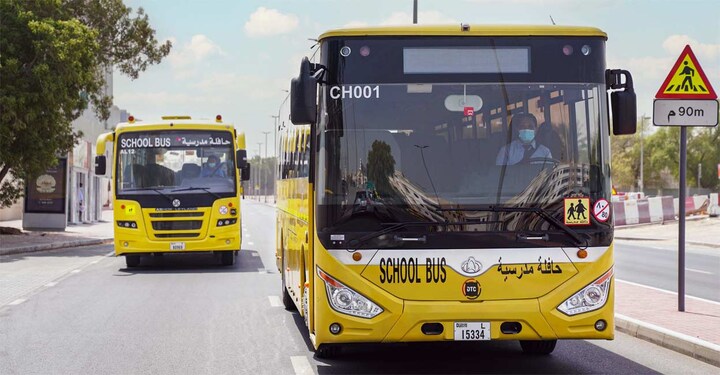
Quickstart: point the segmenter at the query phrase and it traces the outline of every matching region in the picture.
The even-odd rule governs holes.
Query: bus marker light
[[[359,51],[360,55],[364,57],[368,56],[370,53],[370,48],[367,46],[362,46]]]
[[[218,114],[217,116],[216,114],[216,122],[222,122],[222,116]]]
[[[135,120],[134,116],[130,115],[128,118],[128,122],[131,123],[131,124],[135,122]]]
[[[587,45],[583,45],[581,48],[581,53],[586,56],[590,54],[591,51],[591,47]]]
[[[352,256],[353,260],[358,261],[360,261],[362,258],[362,254],[358,252],[354,252]]]
[[[123,206],[122,204],[120,208],[123,210],[127,207],[123,204]]]
[[[580,259],[584,259],[586,258],[588,254],[587,250],[583,249],[579,249],[577,253],[577,255]]]
[[[569,45],[565,45],[563,48],[563,53],[567,56],[571,55],[573,52],[573,47]]]
[[[232,201],[231,203],[230,201],[228,204],[228,207],[232,207],[233,205]]]

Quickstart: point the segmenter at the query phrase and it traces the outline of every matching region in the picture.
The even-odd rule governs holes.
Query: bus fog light
[[[601,319],[596,322],[595,323],[595,329],[598,331],[603,331],[607,328],[607,324],[605,320],[604,320]]]
[[[613,273],[612,268],[590,284],[585,287],[571,296],[557,307],[558,310],[570,316],[591,311],[597,310],[604,306],[608,298],[610,290]],[[597,330],[597,322],[596,327]]]
[[[372,318],[378,315],[384,311],[381,307],[369,299],[338,281],[323,271],[317,267],[317,275],[325,282],[326,290],[330,306],[334,310],[341,313],[364,318]]]
[[[125,241],[124,243],[123,241],[123,246],[125,247],[129,247],[127,246],[129,245],[127,241]]]
[[[338,323],[332,323],[329,327],[329,329],[331,333],[336,335],[340,333],[342,329],[341,325]]]
[[[226,244],[230,244],[231,243],[231,239],[230,241],[229,239],[225,241]]]

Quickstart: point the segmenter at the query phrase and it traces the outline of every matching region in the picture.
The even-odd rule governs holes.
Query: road
[[[672,241],[628,241],[618,240],[615,244],[615,270],[617,279],[623,280],[671,291],[677,292],[678,282],[678,254],[677,243]],[[693,245],[686,245],[686,257],[685,288],[686,296],[692,296],[714,301],[720,302],[720,249]]]
[[[244,244],[238,264],[223,268],[212,255],[172,255],[144,260],[138,269],[126,269],[123,258],[113,258],[111,245],[58,250],[33,254],[0,257],[0,372],[7,374],[203,374],[230,373],[267,374],[424,373],[686,373],[711,374],[716,368],[683,355],[620,333],[614,341],[560,341],[553,355],[546,357],[524,357],[516,342],[484,342],[479,344],[367,345],[350,348],[343,357],[333,360],[316,360],[300,316],[282,309],[279,297],[280,278],[274,266],[273,234],[274,210],[257,202],[243,201]]]

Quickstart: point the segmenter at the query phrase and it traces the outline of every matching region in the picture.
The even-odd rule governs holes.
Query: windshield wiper
[[[420,222],[410,222],[388,223],[392,225],[377,231],[372,232],[361,237],[353,239],[348,242],[348,249],[353,248],[351,251],[355,251],[363,244],[370,240],[378,237],[398,230],[410,226],[446,226],[457,225],[478,224],[473,222],[447,222],[425,221]]]
[[[202,190],[212,195],[218,199],[219,199],[223,198],[221,196],[211,191],[210,190],[209,188],[205,187],[189,187],[185,188],[175,189],[170,192],[190,191],[191,190]]]
[[[490,206],[486,208],[439,208],[438,211],[466,211],[489,212],[525,212],[534,213],[553,225],[566,233],[575,241],[577,245],[587,245],[587,239],[583,238],[580,234],[560,221],[553,217],[545,210],[539,207],[518,207],[496,206]]]
[[[151,190],[166,198],[168,201],[172,203],[173,199],[172,197],[164,193],[160,190],[156,188],[152,187],[146,187],[142,188],[136,188],[122,189],[122,193],[130,191],[138,191]]]

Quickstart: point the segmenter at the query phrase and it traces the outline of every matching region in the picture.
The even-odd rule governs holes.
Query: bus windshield
[[[604,155],[602,137],[607,137],[606,101],[604,85],[595,83],[484,82],[480,83],[451,83],[365,84],[344,89],[350,98],[339,99],[343,88],[324,87],[325,118],[320,119],[319,133],[318,204],[325,208],[319,216],[321,227],[332,228],[340,224],[344,231],[367,231],[377,228],[377,222],[391,223],[412,221],[449,222],[488,222],[482,225],[467,225],[459,229],[468,231],[547,229],[549,223],[530,214],[505,213],[500,218],[480,208],[494,205],[506,207],[538,207],[549,210],[553,216],[561,215],[563,197],[577,195],[595,198],[608,196],[607,159]],[[377,220],[352,220],[369,214]],[[446,225],[442,230],[453,230]]]
[[[205,192],[210,194],[225,193],[234,193],[236,189],[232,133],[224,131],[165,131],[161,132],[134,132],[124,133],[119,136],[118,147],[116,190],[118,195],[129,194],[163,194],[171,191],[174,195],[188,193],[196,194]]]

